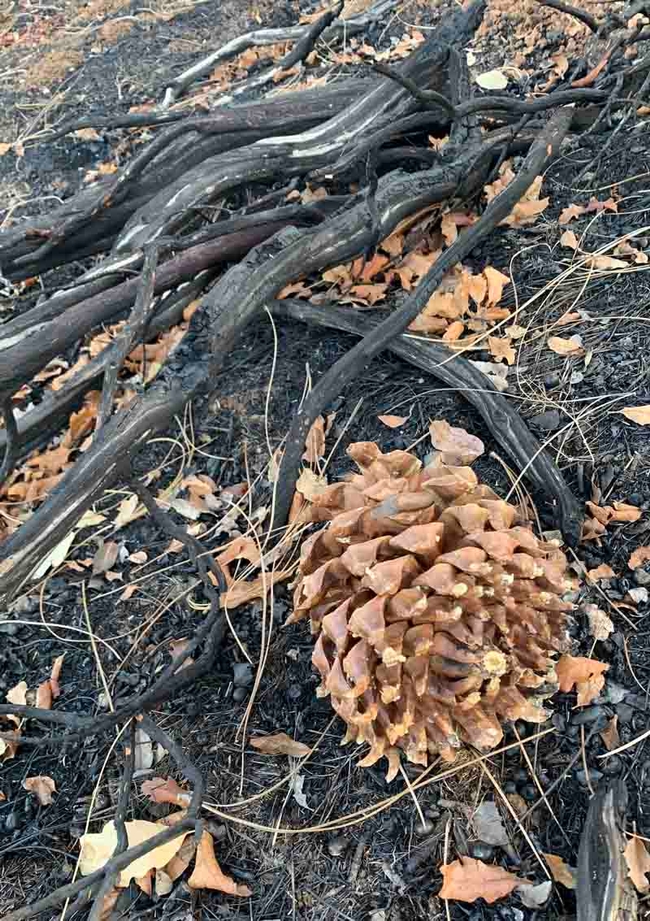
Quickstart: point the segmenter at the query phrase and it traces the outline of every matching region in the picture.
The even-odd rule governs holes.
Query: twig
[[[559,0],[539,0],[542,6],[546,6],[567,14],[572,16],[577,19],[589,28],[594,33],[598,32],[599,28],[599,24],[594,17],[587,12],[581,9]]]
[[[184,817],[171,827],[166,828],[158,834],[112,858],[102,867],[87,876],[61,887],[42,899],[4,915],[3,921],[24,921],[52,908],[75,896],[104,879],[107,873],[114,873],[123,870],[137,859],[149,853],[157,847],[175,839],[194,827],[194,820],[188,817]]]
[[[562,109],[555,113],[533,144],[521,169],[515,178],[487,207],[480,219],[463,233],[442,255],[399,309],[393,313],[330,368],[311,392],[295,417],[287,437],[286,446],[279,469],[274,528],[284,526],[292,500],[306,437],[314,421],[326,405],[363,371],[367,364],[402,333],[421,311],[448,271],[462,259],[506,217],[538,174],[542,172],[550,157],[556,155],[570,125],[572,113],[571,109]]]
[[[169,753],[179,769],[192,787],[191,799],[186,811],[188,819],[194,820],[197,825],[196,829],[197,835],[197,845],[202,829],[201,824],[198,819],[202,804],[205,786],[202,775],[199,770],[184,753],[181,747],[175,742],[147,715],[142,715],[139,719],[144,730],[150,738],[158,743]]]
[[[112,858],[117,857],[128,849],[128,837],[125,823],[129,801],[135,761],[136,728],[135,721],[131,720],[129,739],[124,746],[124,767],[121,780],[118,800],[114,822],[116,830],[117,842]],[[101,921],[104,908],[104,900],[115,885],[119,875],[119,871],[114,871],[106,874],[96,894],[88,921]]]
[[[103,384],[96,430],[100,429],[106,422],[112,413],[114,397],[118,382],[118,376],[125,360],[138,342],[144,335],[154,304],[155,275],[158,258],[158,244],[145,245],[143,267],[134,306],[126,323],[116,338],[116,345],[105,367]]]

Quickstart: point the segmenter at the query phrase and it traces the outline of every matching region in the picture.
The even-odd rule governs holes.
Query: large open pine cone
[[[345,741],[368,742],[370,751],[360,764],[368,767],[384,756],[389,760],[388,780],[398,773],[400,748],[411,763],[426,764],[431,753],[450,760],[464,742],[486,751],[501,742],[503,720],[544,721],[548,715],[542,704],[557,688],[553,654],[566,648],[565,613],[573,607],[560,597],[574,585],[567,577],[567,560],[556,544],[538,539],[514,506],[499,498],[468,466],[449,466],[443,453],[426,466],[405,450],[382,454],[374,443],[356,443],[347,450],[362,472],[329,487],[314,501],[312,520],[330,520],[329,525],[306,539],[302,549],[292,622],[309,614],[313,633],[319,634],[311,661],[322,676],[318,696],[329,695],[334,709],[348,725]]]

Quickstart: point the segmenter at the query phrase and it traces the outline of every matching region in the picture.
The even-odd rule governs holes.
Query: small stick
[[[128,838],[125,821],[130,797],[130,793],[135,761],[135,721],[131,720],[129,739],[124,746],[124,767],[120,786],[119,795],[114,822],[117,836],[117,843],[111,858],[117,857],[128,849]],[[91,911],[88,917],[88,921],[101,921],[104,908],[104,901],[115,885],[119,877],[119,871],[114,871],[106,874],[96,894]]]
[[[592,32],[596,33],[599,29],[599,25],[595,18],[585,11],[560,0],[539,0],[542,6],[548,7],[572,16],[577,19],[589,28]]]

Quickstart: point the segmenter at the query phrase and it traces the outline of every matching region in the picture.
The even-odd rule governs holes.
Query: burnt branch
[[[278,474],[274,527],[279,528],[285,524],[293,496],[307,434],[316,418],[342,389],[356,378],[373,358],[406,329],[422,310],[430,297],[439,286],[445,274],[461,260],[507,216],[537,176],[558,152],[561,143],[569,129],[571,121],[571,109],[560,109],[552,118],[533,144],[523,165],[516,177],[488,206],[477,222],[469,228],[445,251],[401,307],[369,333],[327,372],[306,398],[295,417],[288,435]],[[573,540],[580,536],[570,533]]]
[[[532,434],[522,418],[512,405],[474,365],[439,342],[410,335],[403,335],[389,341],[386,349],[410,364],[434,376],[456,391],[477,409],[487,427],[534,489],[544,495],[549,505],[556,510],[562,532],[569,537],[579,534],[583,517],[582,506],[572,493],[554,462]],[[270,306],[274,315],[327,328],[335,329],[363,337],[376,328],[379,322],[369,314],[332,304],[317,305],[306,301],[289,299],[273,302]]]

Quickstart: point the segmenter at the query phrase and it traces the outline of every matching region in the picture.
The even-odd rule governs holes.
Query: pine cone
[[[404,450],[383,454],[374,443],[356,443],[347,450],[362,472],[327,488],[314,502],[311,520],[331,522],[304,542],[291,622],[310,615],[312,632],[318,635],[312,660],[322,679],[317,695],[327,696],[348,727],[345,741],[368,742],[371,751],[359,763],[367,767],[386,756],[390,781],[399,771],[399,749],[404,751],[409,762],[425,765],[433,753],[451,761],[463,742],[487,751],[501,742],[503,720],[523,720],[539,724],[549,717],[542,702],[558,689],[552,655],[568,647],[564,613],[574,607],[560,597],[574,586],[567,576],[567,560],[555,542],[542,542],[520,518],[518,510],[480,482],[470,466],[449,466],[449,455],[439,454],[426,466]]]

